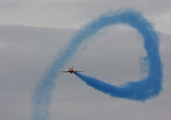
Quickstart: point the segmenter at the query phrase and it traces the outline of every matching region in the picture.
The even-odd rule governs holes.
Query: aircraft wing
[[[73,71],[76,72],[84,72],[82,71]]]
[[[70,72],[68,71],[60,71],[63,72]]]

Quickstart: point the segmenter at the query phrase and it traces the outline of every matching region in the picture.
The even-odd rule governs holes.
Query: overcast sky
[[[53,94],[50,108],[51,120],[76,120],[80,119],[91,120],[160,120],[171,120],[171,103],[170,105],[171,97],[170,95],[171,91],[171,73],[170,75],[171,67],[171,53],[170,55],[171,47],[171,31],[171,0],[95,0],[12,0],[0,0],[0,97],[0,115],[2,120],[31,120],[31,95],[36,84],[39,79],[60,49],[67,43],[78,29],[101,14],[111,10],[114,11],[118,9],[133,8],[136,10],[141,11],[146,18],[151,22],[152,22],[159,34],[161,43],[160,48],[161,58],[164,65],[164,73],[163,90],[157,98],[147,101],[143,103],[124,99],[112,98],[89,87],[80,80],[75,75],[65,74],[61,74],[56,81],[57,86]],[[77,54],[68,64],[65,69],[73,65],[79,70],[83,70],[85,74],[96,77],[100,79],[115,85],[119,85],[131,80],[136,81],[141,77],[140,73],[139,54],[141,54],[143,50],[141,36],[134,30],[130,28],[117,25],[118,26],[109,27],[102,30],[97,34],[91,38],[92,42],[88,42],[88,47],[82,46],[83,51]]]
[[[138,0],[0,0],[0,24],[2,25],[15,24],[31,26],[45,27],[62,28],[79,28],[89,21],[103,13],[108,11],[110,10],[114,10],[126,8],[134,8],[138,10],[143,12],[143,13],[148,19],[152,20],[155,25],[156,25],[157,29],[167,32],[171,31],[171,18],[171,10],[170,6],[171,2],[170,0],[142,0],[144,1]]]

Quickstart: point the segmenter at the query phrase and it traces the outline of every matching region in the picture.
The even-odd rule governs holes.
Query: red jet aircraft
[[[67,71],[60,71],[63,72],[70,72],[71,74],[77,72],[84,72],[82,71],[76,71],[73,69],[73,65],[71,69],[70,67]]]

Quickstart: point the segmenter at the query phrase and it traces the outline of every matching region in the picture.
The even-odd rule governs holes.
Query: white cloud
[[[156,24],[160,24],[157,26],[164,26],[161,28],[168,32],[168,29],[165,30],[165,23],[171,24],[169,19],[165,16],[165,14],[170,13],[171,9],[170,8],[170,0],[160,0],[156,1],[152,0],[143,0],[145,1],[139,0],[120,1],[114,0],[103,0],[99,1],[95,0],[85,0],[63,0],[65,1],[57,0],[41,0],[35,1],[31,0],[31,1],[16,0],[14,1],[2,1],[0,2],[0,6],[4,6],[0,8],[0,24],[3,25],[14,24],[32,26],[43,27],[64,28],[79,28],[89,21],[103,13],[108,12],[106,11],[112,10],[114,11],[118,9],[129,8],[134,8],[137,10],[142,11],[144,15],[148,18],[153,17],[161,17],[166,20],[164,21],[156,22]],[[155,21],[150,21],[153,22]]]
[[[158,17],[156,17],[153,19],[155,23],[155,26],[157,30],[165,33],[171,34],[171,14],[169,13],[165,13],[167,14],[164,14]]]
[[[40,78],[46,68],[52,61],[54,57],[62,47],[71,37],[74,31],[74,30],[55,29],[20,26],[12,26],[0,26],[0,41],[7,43],[9,47],[5,47],[4,49],[0,49],[0,90],[1,95],[0,108],[0,114],[1,118],[5,119],[30,120],[30,113],[31,95],[38,79]],[[164,64],[164,75],[163,92],[156,98],[143,103],[122,99],[112,98],[97,91],[89,87],[77,78],[76,76],[68,74],[61,74],[56,82],[57,86],[56,90],[52,93],[53,95],[50,108],[50,113],[52,117],[52,120],[57,119],[75,119],[86,118],[90,120],[104,120],[105,118],[109,120],[118,119],[125,119],[129,120],[136,119],[140,120],[151,119],[162,120],[160,119],[170,120],[170,102],[171,98],[170,96],[171,88],[170,80],[171,76],[170,73],[171,69],[170,64],[171,59],[170,55],[171,47],[170,35],[162,33],[161,42],[161,49],[162,60]],[[113,84],[121,84],[131,79],[136,80],[139,75],[138,52],[139,54],[141,44],[136,40],[141,38],[130,29],[123,29],[118,31],[114,26],[110,28],[107,28],[96,36],[90,39],[93,41],[86,50],[81,52],[83,53],[73,58],[68,65],[75,65],[75,68],[83,70],[85,74],[90,74]],[[100,55],[98,51],[101,51]],[[128,60],[127,62],[123,60]]]
[[[54,57],[62,47],[72,36],[75,30],[69,29],[53,29],[48,27],[59,28],[78,28],[99,15],[110,10],[115,10],[123,8],[132,7],[140,11],[142,11],[146,18],[150,20],[155,26],[157,30],[161,31],[161,44],[160,48],[163,64],[164,62],[164,75],[163,92],[156,99],[148,101],[144,103],[140,103],[133,101],[111,98],[85,85],[84,83],[74,76],[69,74],[61,74],[57,82],[57,88],[54,92],[50,113],[52,115],[52,119],[79,119],[86,118],[90,120],[102,120],[106,119],[110,120],[117,119],[125,119],[129,120],[136,119],[140,120],[149,119],[161,120],[162,119],[169,120],[171,108],[170,103],[170,93],[171,91],[170,86],[171,70],[170,63],[171,59],[170,54],[171,48],[170,33],[171,29],[170,6],[170,0],[147,0],[143,1],[137,0],[122,1],[104,0],[99,1],[97,0],[45,0],[24,0],[1,0],[0,3],[0,58],[0,91],[1,95],[0,106],[0,115],[2,119],[18,119],[16,120],[30,119],[30,109],[31,95],[37,81],[41,76],[46,68],[52,61]],[[75,68],[83,70],[88,74],[105,80],[108,82],[119,85],[131,79],[136,80],[139,76],[138,54],[141,49],[141,44],[135,41],[140,38],[130,29],[118,29],[116,26],[116,29],[110,28],[106,29],[96,36],[90,39],[93,41],[96,40],[96,43],[92,42],[87,49],[79,56],[74,57],[72,61],[70,61],[69,65],[75,65]],[[107,62],[103,63],[105,57]],[[104,50],[99,54],[98,54],[100,50]],[[128,62],[123,61],[127,58]],[[133,47],[131,43],[136,44]],[[9,24],[18,24],[18,26],[14,25]],[[123,72],[124,76],[119,73]],[[106,47],[102,47],[105,43]],[[113,63],[113,65],[109,65],[109,63]],[[126,45],[127,47],[122,50]]]

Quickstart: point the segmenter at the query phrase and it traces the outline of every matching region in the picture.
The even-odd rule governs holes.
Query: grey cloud
[[[28,72],[29,73],[34,74],[34,70],[32,69],[37,70],[41,68],[43,69],[42,64],[41,66],[42,63],[48,65],[51,60],[64,43],[67,42],[67,41],[72,34],[74,30],[61,30],[46,28],[43,29],[39,28],[20,26],[0,26],[0,43],[6,44],[7,45],[0,48],[1,52],[1,68],[4,68],[0,70],[1,72],[1,82],[3,81],[9,83],[16,81],[15,82],[15,83],[19,82],[26,85],[31,83]],[[1,84],[2,85],[0,89],[6,88]],[[20,79],[24,79],[21,82]],[[17,84],[16,83],[16,88],[17,88]],[[14,86],[15,84],[11,85]]]
[[[71,26],[74,26],[74,28],[78,28],[81,26],[82,26],[88,22],[86,21],[89,21],[95,18],[103,13],[105,13],[109,11],[115,11],[119,9],[120,10],[130,8],[132,8],[139,11],[143,13],[144,16],[151,20],[152,18],[153,20],[153,22],[161,16],[163,17],[163,15],[170,13],[171,9],[170,8],[170,1],[168,0],[163,0],[165,1],[160,0],[158,1],[152,0],[148,0],[142,1],[138,0],[131,0],[127,1],[123,0],[120,1],[116,0],[104,0],[100,1],[87,1],[67,2],[59,2],[47,4],[45,5],[46,10],[51,12],[52,13],[57,13],[57,15],[62,16],[58,18],[58,21],[62,21],[62,18],[65,25]],[[68,22],[65,21],[67,18]],[[55,17],[53,18],[57,20]]]
[[[0,2],[0,9],[3,10],[12,10],[18,7],[18,4],[15,2],[1,1]]]
[[[6,119],[29,120],[31,119],[31,112],[30,108],[31,102],[31,95],[37,81],[43,73],[45,69],[53,59],[53,58],[59,50],[68,40],[71,36],[74,30],[63,30],[47,28],[30,27],[24,26],[8,25],[10,26],[0,26],[0,43],[6,44],[6,46],[0,46],[0,92],[1,96],[0,103],[0,115],[2,119]]]
[[[38,26],[44,26],[58,28],[78,28],[97,16],[110,10],[114,11],[120,9],[130,8],[134,8],[139,11],[143,12],[143,14],[147,17],[159,17],[167,13],[170,13],[170,1],[168,0],[156,0],[158,1],[152,0],[131,0],[127,1],[123,0],[119,1],[120,0],[112,0],[90,1],[54,1],[52,0],[48,1],[46,0],[42,1],[38,0],[40,1],[14,1],[0,2],[1,10],[0,12],[1,16],[0,20],[1,24],[17,24],[21,25]]]
[[[75,14],[79,16],[84,18],[89,17],[93,17],[105,12],[110,11],[108,10],[112,10],[114,11],[119,9],[128,8],[134,8],[138,10],[143,12],[146,15],[156,15],[158,16],[165,13],[169,13],[170,9],[170,5],[171,1],[169,0],[157,0],[159,1],[153,0],[142,0],[144,1],[136,0],[131,0],[127,1],[123,0],[104,0],[100,1],[84,1],[72,2],[68,2],[54,3],[49,5],[49,9],[54,9],[60,7],[61,11],[62,11],[65,9],[75,9],[76,11],[76,13]]]
[[[54,57],[59,51],[65,43],[67,43],[75,32],[75,30],[70,29],[56,29],[22,26],[10,25],[8,26],[0,26],[0,43],[6,43],[6,46],[0,46],[0,92],[1,96],[0,103],[0,116],[4,119],[30,120],[30,112],[31,96],[38,79],[39,79],[48,65],[52,62]],[[136,119],[140,120],[149,119],[162,120],[160,119],[170,120],[170,102],[171,98],[170,96],[171,88],[170,79],[171,77],[170,72],[171,68],[170,63],[171,59],[170,55],[171,47],[171,40],[170,42],[171,35],[162,33],[160,33],[161,41],[160,49],[163,63],[164,63],[164,78],[163,87],[164,89],[157,98],[141,103],[124,99],[112,98],[97,91],[89,87],[81,81],[76,76],[69,74],[60,74],[59,78],[56,81],[56,89],[52,92],[53,95],[50,108],[50,112],[52,120],[57,119],[77,119],[98,120],[102,120],[106,119],[111,120],[115,119],[120,120],[126,119],[129,120]],[[130,80],[139,80],[139,56],[138,56],[142,49],[141,37],[135,30],[129,29],[118,29],[117,25],[116,27],[109,27],[101,31],[96,35],[91,38],[91,42],[85,42],[80,48],[77,53],[64,69],[67,69],[69,66],[74,65],[76,69],[83,70],[85,74],[93,76],[110,83],[118,85],[126,82]]]

